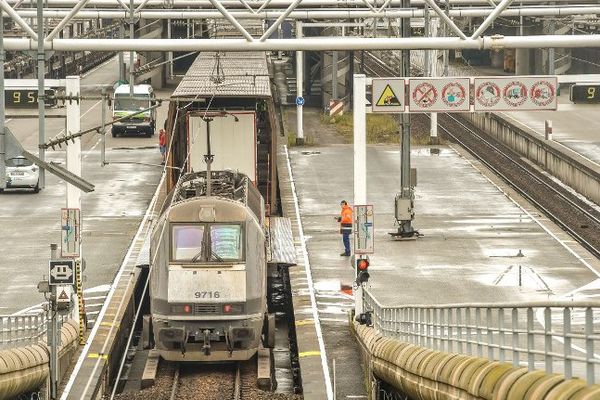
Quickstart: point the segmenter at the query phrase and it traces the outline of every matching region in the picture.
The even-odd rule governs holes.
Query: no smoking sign
[[[454,77],[450,78],[411,78],[409,82],[409,91],[410,95],[409,112],[437,112],[460,111],[469,111],[470,107],[469,96],[470,81],[469,78],[459,78]]]

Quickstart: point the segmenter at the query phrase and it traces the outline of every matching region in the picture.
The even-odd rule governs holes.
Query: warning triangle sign
[[[68,300],[69,298],[65,290],[63,289],[61,293],[58,298],[61,300]]]
[[[377,106],[383,106],[381,107],[390,106],[401,106],[400,100],[398,98],[389,84],[384,88],[384,89],[381,95],[376,103]]]

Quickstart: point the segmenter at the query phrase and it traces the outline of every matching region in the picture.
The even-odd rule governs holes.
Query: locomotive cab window
[[[199,225],[174,225],[172,228],[172,257],[174,261],[193,261],[195,257],[201,257],[203,251],[204,235],[204,225]]]
[[[172,245],[171,255],[172,261],[177,262],[207,263],[222,262],[242,261],[244,256],[243,251],[243,225],[239,224],[174,224],[171,229]]]
[[[242,242],[241,238],[242,234],[240,225],[224,224],[211,225],[210,228],[211,255],[213,260],[220,261],[242,260]]]

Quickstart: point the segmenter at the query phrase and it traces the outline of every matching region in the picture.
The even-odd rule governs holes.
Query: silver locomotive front
[[[175,203],[164,212],[154,230],[152,238],[153,262],[150,279],[150,290],[153,334],[156,347],[163,359],[174,361],[220,361],[247,360],[255,354],[260,343],[267,308],[266,301],[266,281],[265,236],[261,221],[249,207],[241,202],[221,197],[193,197]]]

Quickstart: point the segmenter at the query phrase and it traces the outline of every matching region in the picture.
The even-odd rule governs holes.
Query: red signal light
[[[191,312],[191,308],[190,305],[184,305],[183,309],[184,313],[189,314]]]
[[[223,305],[223,312],[226,313],[230,313],[232,311],[232,307],[233,306],[225,304],[227,305]]]
[[[359,259],[357,262],[357,266],[359,270],[363,271],[368,269],[369,265],[369,261],[365,259]]]

